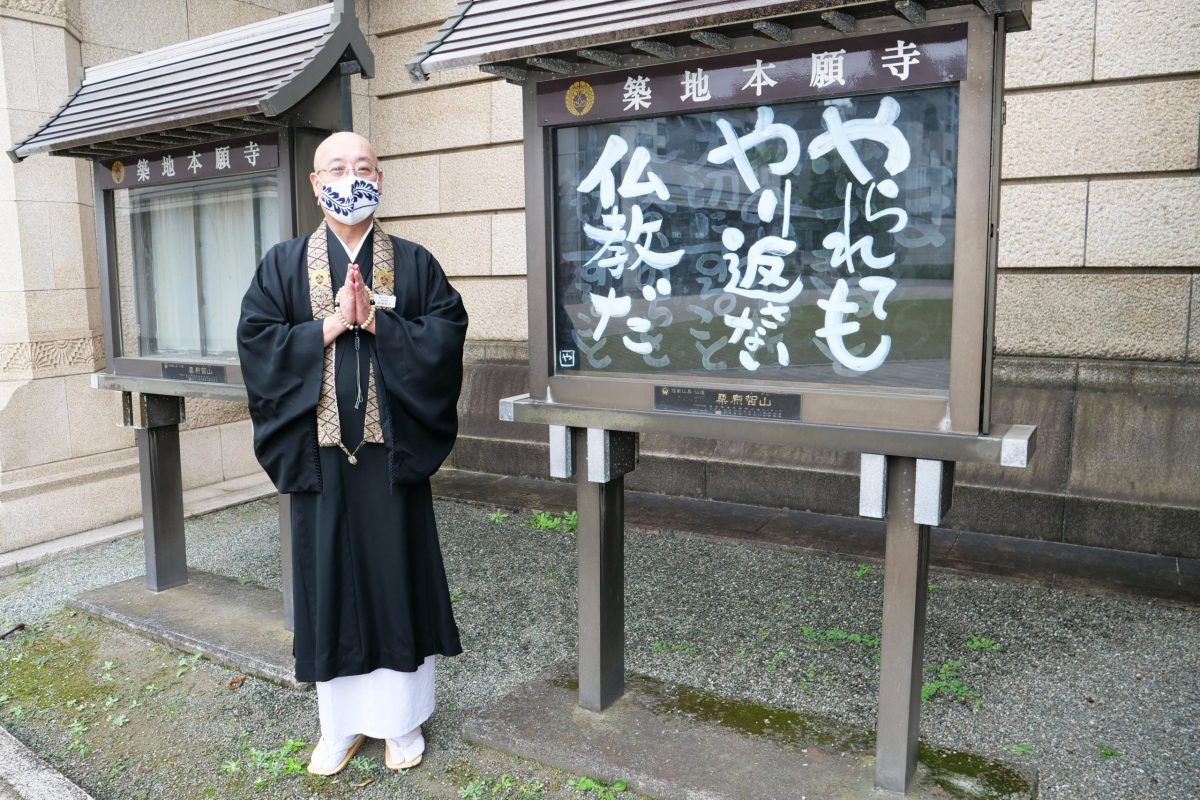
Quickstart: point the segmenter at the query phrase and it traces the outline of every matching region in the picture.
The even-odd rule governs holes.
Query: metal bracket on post
[[[592,482],[607,483],[632,471],[636,468],[639,455],[639,436],[635,433],[631,433],[589,428],[587,432],[587,479]]]
[[[883,455],[863,453],[860,458],[860,483],[859,516],[877,519],[885,518],[887,510],[887,457]]]
[[[916,459],[914,522],[921,525],[932,526],[940,525],[943,517],[951,508],[954,471],[954,463],[928,459]]]
[[[600,713],[624,694],[624,561],[623,476],[637,465],[638,434],[594,429],[570,428],[576,458],[583,457],[586,467],[576,470],[578,526],[577,536],[579,633],[578,654],[579,704],[585,709]]]
[[[148,394],[138,394],[135,402],[130,393],[123,393],[124,423],[134,428],[138,448],[143,515],[143,533],[145,553],[147,589],[157,592],[188,583],[187,574],[182,485],[178,426],[186,418],[183,398],[173,396]]]
[[[571,429],[565,426],[549,425],[549,436],[550,474],[552,478],[568,479],[574,475],[575,470],[571,437]]]

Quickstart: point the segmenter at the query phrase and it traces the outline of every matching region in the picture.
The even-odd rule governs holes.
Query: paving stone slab
[[[294,688],[311,688],[313,684],[296,682],[291,632],[284,629],[282,595],[277,591],[254,585],[241,585],[238,580],[192,569],[187,584],[159,592],[148,591],[142,576],[83,593],[69,599],[67,605],[95,617],[115,623],[147,637],[186,651],[203,653],[206,658],[236,670]]]
[[[663,800],[854,800],[897,797],[874,789],[874,732],[829,719],[722,698],[698,689],[637,675],[628,676],[625,695],[601,714],[579,708],[573,664],[561,663],[490,705],[471,713],[463,734],[468,741],[610,783],[622,779],[635,791]],[[919,769],[907,797],[916,799],[957,797],[967,800],[1023,800],[1037,798],[1037,778],[1000,763],[968,754],[920,746]]]

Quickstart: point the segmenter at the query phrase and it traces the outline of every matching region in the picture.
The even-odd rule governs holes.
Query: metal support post
[[[954,465],[939,461],[887,456],[885,470],[867,468],[878,465],[877,458],[864,457],[863,498],[877,496],[877,492],[867,490],[868,480],[876,487],[883,482],[887,521],[879,703],[878,707],[875,784],[878,789],[905,794],[916,768],[919,729],[928,575],[930,526],[938,524],[948,508]]]
[[[599,430],[571,429],[576,464],[585,456],[586,468],[577,470],[579,639],[578,646],[579,705],[595,712],[603,711],[624,694],[624,567],[623,476],[636,465],[637,435]]]
[[[127,394],[125,403],[126,423],[135,427],[139,458],[147,589],[157,592],[188,583],[184,526],[183,500],[178,425],[184,418],[182,397],[141,394],[136,405]]]
[[[295,619],[293,585],[292,543],[291,526],[291,503],[289,494],[280,493],[278,497],[282,590],[284,620],[284,628],[289,631],[295,631]]]

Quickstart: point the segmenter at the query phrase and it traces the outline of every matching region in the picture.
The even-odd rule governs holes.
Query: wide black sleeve
[[[387,413],[384,420],[391,452],[391,478],[394,484],[423,481],[437,470],[453,448],[458,429],[457,404],[463,380],[463,349],[468,321],[461,297],[450,284],[437,260],[424,248],[402,241],[393,241],[397,249],[396,267],[397,307],[393,310],[377,309],[376,344],[380,375],[387,399]],[[415,291],[417,302],[403,296],[403,291]],[[409,269],[408,280],[400,278]]]
[[[264,257],[243,299],[238,330],[238,349],[253,428],[253,443],[257,459],[281,493],[320,490],[320,476],[315,434],[315,410],[319,400],[324,350],[322,321],[309,319],[297,322],[291,313],[285,271],[290,267],[295,274],[300,268],[303,247],[286,243],[271,249]]]

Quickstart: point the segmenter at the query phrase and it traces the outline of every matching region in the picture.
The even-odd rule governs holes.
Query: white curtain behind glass
[[[263,241],[272,244],[278,240],[278,208],[272,179],[267,179],[271,185],[265,187],[263,178],[250,185],[233,185],[197,192],[200,238],[200,269],[203,300],[201,315],[204,324],[206,355],[236,357],[236,333],[241,299],[264,249]]]
[[[140,240],[135,250],[138,274],[150,276],[138,289],[151,295],[138,304],[142,330],[141,355],[172,354],[236,358],[236,330],[241,297],[263,252],[279,239],[278,206],[274,175],[258,175],[224,179],[166,189],[143,190],[135,200],[133,213],[139,217]]]
[[[141,215],[141,229],[144,239],[134,250],[138,260],[145,259],[145,263],[135,265],[137,270],[148,277],[143,284],[149,291],[149,303],[139,302],[139,314],[152,313],[153,325],[146,318],[141,320],[141,353],[200,353],[200,328],[197,314],[198,294],[196,282],[195,237],[191,191],[176,189],[137,197],[132,213]]]

